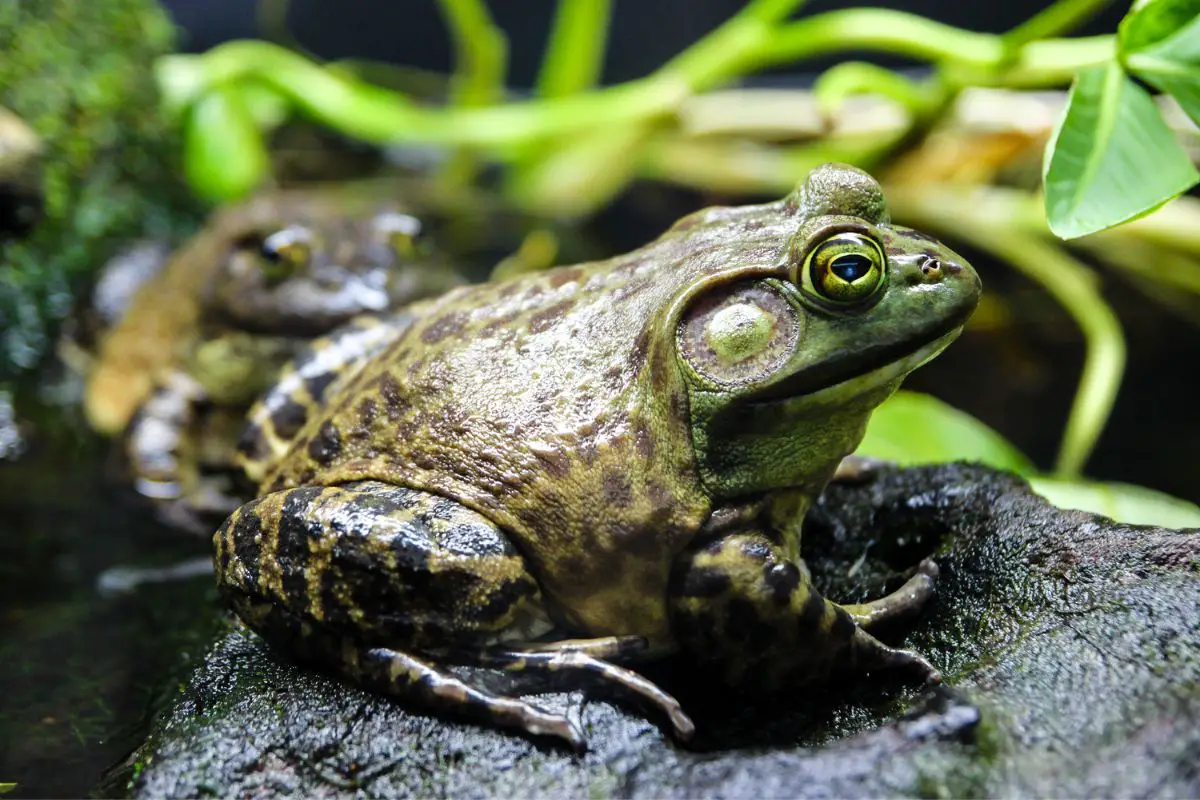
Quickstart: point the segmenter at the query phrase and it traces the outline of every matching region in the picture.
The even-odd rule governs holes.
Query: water
[[[143,739],[145,725],[158,700],[171,692],[189,657],[200,653],[217,618],[215,591],[210,577],[193,575],[101,589],[101,578],[110,584],[132,567],[162,570],[207,556],[208,542],[164,529],[107,467],[106,444],[74,430],[62,436],[34,437],[21,461],[0,463],[0,673],[0,783],[16,783],[15,797],[85,797],[109,766],[125,757]]]

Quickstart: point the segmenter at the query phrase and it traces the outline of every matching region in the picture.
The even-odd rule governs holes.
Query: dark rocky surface
[[[830,488],[806,529],[805,553],[820,585],[835,599],[848,602],[881,595],[925,556],[933,554],[941,569],[938,599],[920,618],[890,638],[925,653],[946,675],[946,685],[933,690],[909,687],[882,676],[842,676],[829,687],[773,698],[749,698],[705,681],[684,662],[649,665],[643,670],[676,694],[698,723],[697,739],[686,748],[671,742],[657,719],[591,686],[541,695],[537,703],[572,716],[587,734],[591,750],[580,758],[556,746],[465,722],[422,715],[284,661],[239,626],[226,627],[149,739],[100,790],[143,797],[254,796],[696,796],[724,797],[934,795],[1200,797],[1200,532],[1127,526],[1046,505],[1017,478],[980,467],[950,465],[885,472],[867,486]]]

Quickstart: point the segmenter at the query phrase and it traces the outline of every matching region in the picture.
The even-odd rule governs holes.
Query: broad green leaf
[[[244,95],[232,87],[218,87],[196,101],[193,105],[185,126],[184,149],[184,170],[189,183],[197,195],[214,202],[233,200],[246,195],[255,188],[270,174],[270,160],[265,143],[246,105]]]
[[[14,782],[0,782],[0,794],[10,793],[16,789],[18,784]]]
[[[1052,231],[1064,240],[1093,233],[1146,214],[1195,185],[1200,176],[1163,119],[1150,95],[1124,74],[1118,62],[1081,70],[1068,97],[1067,107],[1047,151],[1043,171],[1047,218]]]
[[[1119,49],[1124,55],[1150,47],[1173,35],[1194,19],[1200,12],[1200,0],[1142,0],[1136,2],[1120,24],[1118,43]]]
[[[1128,524],[1155,525],[1168,528],[1200,528],[1200,508],[1194,504],[1154,490],[1129,484],[1062,480],[1043,476],[1030,478],[1030,484],[1035,491],[1060,508],[1077,509],[1097,513]]]
[[[1173,96],[1192,120],[1200,124],[1200,0],[1189,0],[1189,2],[1166,5],[1186,5],[1191,13],[1190,19],[1172,16],[1169,22],[1178,25],[1175,29],[1167,32],[1156,41],[1148,42],[1134,49],[1122,39],[1121,55],[1127,67],[1139,77],[1160,90]],[[1155,3],[1139,16],[1144,16],[1161,4]],[[1155,35],[1164,34],[1161,30],[1155,29]]]
[[[978,461],[997,468],[1022,473],[1033,472],[1033,466],[1027,458],[995,431],[973,417],[929,395],[900,391],[878,408],[870,419],[865,438],[856,453],[905,464],[931,463],[959,460]]]

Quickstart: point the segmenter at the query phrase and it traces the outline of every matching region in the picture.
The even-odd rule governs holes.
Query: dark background
[[[293,0],[287,14],[289,30],[305,46],[324,58],[366,57],[445,72],[452,66],[449,41],[435,0]],[[643,76],[734,14],[745,3],[732,0],[615,0],[604,81],[617,82]],[[805,15],[841,8],[871,5],[906,10],[957,26],[996,33],[1016,26],[1049,4],[1048,0],[1008,0],[1004,2],[937,2],[929,0],[902,2],[866,2],[819,0],[805,4],[798,13]],[[259,33],[256,17],[258,3],[251,0],[162,0],[187,33],[183,46],[190,51],[203,51],[227,39],[253,37]],[[532,85],[556,3],[552,0],[492,0],[488,4],[498,25],[507,33],[510,43],[510,83],[515,86]],[[1079,32],[1088,34],[1111,33],[1130,5],[1122,2],[1111,4]]]

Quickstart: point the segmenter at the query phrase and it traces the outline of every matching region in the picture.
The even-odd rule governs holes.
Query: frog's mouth
[[[935,357],[958,337],[964,327],[961,323],[947,330],[943,328],[936,333],[933,338],[914,350],[911,341],[901,342],[876,348],[862,357],[832,365],[821,365],[802,370],[756,394],[752,401],[758,403],[770,403],[802,399],[816,403],[830,397],[851,397],[898,380]]]

